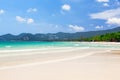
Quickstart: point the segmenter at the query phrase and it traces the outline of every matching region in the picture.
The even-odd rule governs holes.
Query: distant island
[[[23,33],[19,35],[15,35],[9,34],[1,35],[0,37],[0,41],[111,41],[120,42],[120,27],[117,27],[112,29],[106,30],[95,31],[83,32],[69,33],[65,33],[61,32],[52,34],[53,33],[45,34],[37,34]]]

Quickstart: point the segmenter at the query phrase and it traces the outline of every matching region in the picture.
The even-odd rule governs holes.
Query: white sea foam
[[[2,53],[7,52],[21,52],[34,51],[47,50],[52,49],[56,50],[57,49],[65,49],[63,48],[40,48],[36,49],[20,49],[8,50],[0,50],[0,54],[2,51]],[[67,47],[68,49],[73,47]]]

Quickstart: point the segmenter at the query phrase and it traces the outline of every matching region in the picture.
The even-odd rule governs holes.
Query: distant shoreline
[[[114,42],[120,42],[120,34],[119,36],[120,32],[120,27],[117,27],[112,29],[106,30],[92,31],[84,32],[68,33],[60,32],[56,33],[40,34],[41,33],[36,34],[26,33],[22,33],[18,35],[7,34],[3,35],[0,36],[0,41],[91,41],[89,42],[94,41],[99,41]]]

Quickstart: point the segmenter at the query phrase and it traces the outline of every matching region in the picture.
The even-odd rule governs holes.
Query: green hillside
[[[108,33],[103,35],[95,36],[90,38],[84,38],[84,39],[82,39],[82,40],[84,40],[84,41],[107,41],[107,42],[120,42],[120,32]],[[81,39],[80,40],[81,40]]]
[[[120,30],[120,27],[116,27],[116,28],[106,30],[92,31],[84,32],[68,33],[58,32],[60,33],[54,33],[42,34],[40,33],[36,34],[26,33],[22,33],[18,35],[7,34],[3,35],[0,36],[0,41],[120,41],[119,38],[120,40],[120,32],[119,34]],[[102,36],[97,36],[100,35]]]

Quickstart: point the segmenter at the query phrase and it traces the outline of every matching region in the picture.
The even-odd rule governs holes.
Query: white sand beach
[[[0,80],[120,80],[120,75],[119,77],[120,71],[120,50],[118,49],[110,49],[104,48],[106,49],[100,48],[91,48],[83,47],[85,48],[73,47],[65,47],[61,48],[57,47],[58,48],[39,49],[33,50],[20,50],[16,52],[17,51],[1,51],[0,53],[4,53],[4,55],[0,56]],[[11,53],[13,55],[7,55]]]

